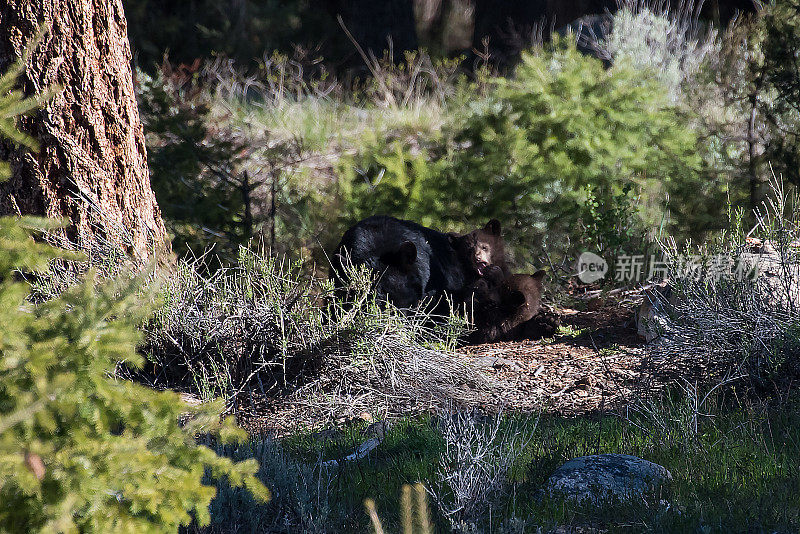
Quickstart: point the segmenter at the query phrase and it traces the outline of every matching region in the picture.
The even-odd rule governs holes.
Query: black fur
[[[412,222],[387,216],[372,216],[359,222],[345,232],[333,255],[331,276],[337,288],[347,287],[343,266],[349,261],[354,265],[365,265],[377,275],[378,279],[375,289],[379,298],[387,300],[399,308],[406,308],[418,305],[425,298],[431,298],[437,312],[446,310],[445,293],[458,300],[467,282],[467,269],[463,261],[459,258],[453,245],[451,236]]]

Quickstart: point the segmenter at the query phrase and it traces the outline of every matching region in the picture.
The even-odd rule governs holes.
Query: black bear
[[[460,292],[464,285],[464,270],[447,235],[412,222],[385,216],[372,216],[357,223],[345,232],[333,255],[331,276],[336,287],[347,287],[345,266],[349,263],[353,265],[364,265],[377,275],[375,290],[379,299],[388,301],[400,308],[407,308],[417,305],[426,297],[438,298],[443,291]]]
[[[426,298],[432,299],[434,313],[447,313],[449,309],[446,296],[456,303],[463,302],[464,290],[486,271],[493,261],[499,261],[505,269],[504,249],[498,221],[492,221],[483,229],[463,235],[445,234],[413,222],[386,216],[372,216],[357,223],[345,232],[333,255],[331,277],[338,288],[347,287],[346,268],[348,264],[366,266],[377,275],[375,290],[379,298],[390,302],[400,308],[413,307]],[[500,251],[499,257],[494,248]]]

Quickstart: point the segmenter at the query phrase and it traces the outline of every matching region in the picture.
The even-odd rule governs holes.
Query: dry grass
[[[528,444],[529,434],[523,434],[518,424],[503,425],[503,419],[500,414],[488,417],[474,412],[449,410],[440,416],[438,426],[445,443],[445,450],[441,457],[435,476],[428,489],[442,516],[446,518],[454,532],[473,532],[485,521],[499,493],[506,489],[509,471]]]
[[[241,249],[239,265],[204,275],[192,265],[183,264],[163,283],[164,305],[146,327],[146,352],[151,363],[147,377],[155,386],[178,388],[204,398],[225,397],[229,411],[237,413],[242,421],[255,416],[261,423],[289,426],[318,425],[356,417],[364,413],[382,417],[395,417],[426,411],[435,407],[484,403],[500,390],[464,357],[452,353],[463,323],[457,317],[437,318],[420,313],[402,312],[376,301],[370,290],[372,281],[366,270],[354,271],[350,276],[354,282],[353,301],[345,303],[333,297],[329,282],[302,278],[300,265]]]
[[[770,200],[756,212],[757,224],[749,234],[739,230],[722,236],[717,242],[696,250],[688,248],[679,251],[673,240],[663,243],[664,252],[672,271],[670,275],[673,294],[671,300],[661,295],[661,307],[667,310],[661,330],[662,338],[649,349],[653,367],[674,371],[677,377],[705,375],[705,379],[722,380],[743,374],[760,386],[791,380],[800,370],[800,256],[799,251],[798,196],[786,190],[780,181],[774,179]],[[734,228],[741,227],[741,216]]]

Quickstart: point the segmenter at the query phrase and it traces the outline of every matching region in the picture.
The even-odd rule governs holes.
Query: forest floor
[[[647,374],[644,341],[637,335],[635,321],[636,304],[614,302],[591,311],[580,311],[573,309],[561,309],[562,333],[551,340],[508,342],[463,347],[459,351],[487,368],[486,373],[504,386],[503,400],[508,410],[525,412],[539,410],[557,415],[574,416],[618,407],[639,391]]]
[[[576,299],[573,305],[588,309],[559,308],[561,327],[554,338],[533,341],[505,342],[461,347],[457,352],[466,363],[470,363],[484,376],[489,387],[470,392],[467,408],[525,414],[542,414],[571,417],[595,413],[618,411],[634,399],[646,397],[669,382],[669,378],[657,376],[648,364],[644,341],[637,335],[635,315],[641,300],[638,292],[629,292],[625,297],[604,299],[601,305]],[[240,424],[252,433],[273,432],[279,435],[290,434],[299,428],[317,428],[321,421],[287,399],[272,398],[247,402],[237,414]],[[374,415],[353,413],[349,418],[337,420],[335,426],[360,419],[371,421]]]
[[[674,361],[651,360],[652,353],[636,332],[636,312],[642,299],[635,291],[602,299],[570,299],[572,307],[559,307],[562,327],[553,339],[478,345],[459,348],[457,358],[472,364],[492,387],[475,390],[470,407],[492,411],[502,407],[496,446],[507,436],[525,435],[527,441],[508,473],[508,482],[489,513],[489,531],[501,532],[512,517],[529,532],[797,532],[800,524],[796,495],[800,495],[800,399],[795,395],[779,399],[744,398],[740,403],[725,403],[717,396],[692,408],[684,403],[693,399],[669,395],[675,385],[685,385],[709,373],[704,363],[692,369]],[[272,481],[281,471],[268,444],[276,436],[286,457],[305,466],[330,465],[307,479],[283,477],[310,490],[315,499],[327,504],[339,531],[367,531],[364,500],[373,498],[387,531],[400,531],[402,513],[398,501],[403,485],[422,481],[432,488],[442,479],[442,459],[449,449],[441,433],[440,420],[430,411],[420,410],[405,417],[380,419],[380,414],[357,413],[328,425],[313,424],[295,407],[267,402],[250,420],[239,418],[252,437],[236,454],[237,459],[256,457]],[[540,490],[555,469],[571,458],[603,453],[630,454],[663,465],[675,477],[667,507],[637,503],[601,510],[588,510],[541,498]],[[272,520],[269,509],[252,507],[243,512],[240,498],[226,496],[218,506],[260,525]],[[248,531],[248,524],[220,520],[224,526],[212,532]],[[432,517],[442,532],[450,529],[438,513]],[[662,388],[667,396],[642,405]],[[295,492],[275,486],[275,495]]]

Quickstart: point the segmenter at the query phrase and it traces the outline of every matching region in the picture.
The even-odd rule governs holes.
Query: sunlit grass
[[[446,111],[443,105],[433,100],[420,99],[404,107],[380,107],[371,103],[359,104],[312,96],[305,96],[298,100],[289,98],[260,101],[224,100],[214,101],[215,117],[223,121],[228,121],[231,127],[267,131],[272,136],[279,139],[297,138],[301,140],[306,150],[324,153],[357,150],[362,135],[367,132],[378,135],[396,135],[421,136],[431,135],[438,131],[445,121]]]

